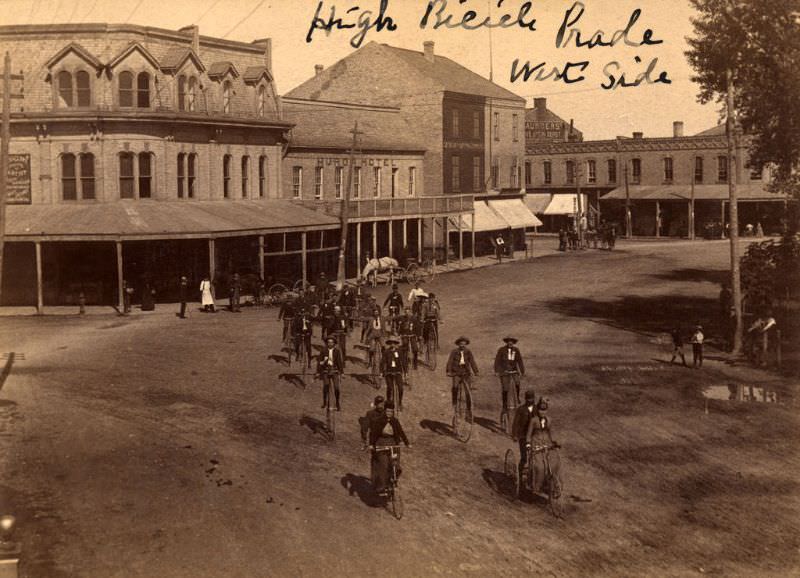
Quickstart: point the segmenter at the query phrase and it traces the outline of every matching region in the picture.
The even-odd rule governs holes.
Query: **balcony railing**
[[[349,218],[355,219],[366,218],[390,218],[417,215],[428,215],[469,213],[473,212],[474,195],[448,195],[446,196],[430,196],[395,198],[383,198],[351,199],[349,207]],[[296,200],[297,203],[310,208],[321,210],[330,215],[340,216],[341,200]]]

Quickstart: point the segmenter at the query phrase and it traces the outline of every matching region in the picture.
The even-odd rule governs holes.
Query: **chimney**
[[[192,48],[195,54],[199,55],[200,49],[200,43],[199,26],[195,25],[189,25],[191,26],[186,26],[179,29],[179,32],[190,33],[192,37]]]
[[[547,99],[545,98],[534,98],[534,108],[539,109],[545,110],[547,107]]]
[[[264,63],[267,69],[271,72],[272,70],[272,43],[271,38],[255,39],[250,43],[262,48],[264,56]]]
[[[675,121],[673,124],[673,136],[676,138],[684,136],[684,123],[681,121]]]
[[[318,64],[314,66],[315,72],[315,76],[317,76],[322,73],[323,69],[324,71],[324,66],[320,64]]]
[[[427,61],[433,63],[435,59],[434,56],[434,41],[426,41],[423,43],[424,51],[424,56]]]
[[[636,139],[642,139],[643,137],[643,132],[633,132],[633,138]]]

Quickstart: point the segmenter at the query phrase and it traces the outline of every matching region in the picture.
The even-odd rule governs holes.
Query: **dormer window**
[[[230,81],[226,81],[223,85],[222,111],[225,114],[230,114],[231,110],[232,91],[232,84]]]
[[[195,111],[196,107],[197,78],[193,76],[180,75],[178,78],[178,110],[191,112]]]
[[[146,72],[140,72],[137,76],[137,107],[142,108],[150,108],[150,75]]]
[[[62,70],[56,75],[57,83],[57,88],[59,99],[58,105],[63,108],[84,107],[89,107],[91,104],[91,92],[90,77],[87,71],[79,70],[74,73],[66,70]]]
[[[265,115],[266,103],[266,89],[263,85],[258,87],[257,96],[257,116],[262,119]]]

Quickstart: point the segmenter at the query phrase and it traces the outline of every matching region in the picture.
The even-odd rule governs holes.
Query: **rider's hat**
[[[463,336],[460,336],[455,342],[456,345],[461,345],[459,344],[463,343],[467,346],[470,342],[471,341],[467,338]]]
[[[336,337],[332,335],[328,335],[325,339],[325,342],[329,341],[333,341],[334,343],[338,343],[338,341]]]
[[[374,398],[373,405],[376,406],[384,402],[385,400],[383,396],[379,395]]]
[[[396,344],[394,345],[399,345],[400,343],[400,341],[394,337],[390,337],[384,341],[387,345]]]
[[[525,392],[525,400],[528,401],[535,401],[536,399],[535,393],[533,389],[530,389]]]
[[[548,408],[548,401],[541,397],[537,405],[537,409],[541,411],[547,410]]]
[[[518,341],[518,339],[514,337],[510,337],[508,336],[503,338],[503,341],[507,343],[510,342],[516,344]]]
[[[392,289],[394,290],[398,289],[398,287],[397,283],[393,283],[392,285]]]

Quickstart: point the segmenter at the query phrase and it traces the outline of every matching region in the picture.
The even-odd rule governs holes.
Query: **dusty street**
[[[368,455],[361,451],[357,420],[377,391],[360,374],[344,380],[339,434],[332,444],[321,434],[320,383],[296,378],[283,362],[276,309],[245,310],[240,314],[202,314],[193,306],[189,320],[178,320],[172,307],[130,316],[0,318],[0,352],[19,352],[0,392],[1,493],[3,510],[18,516],[24,577],[92,576],[325,576],[538,575],[578,576],[795,575],[800,571],[800,464],[797,408],[788,402],[797,391],[774,375],[728,365],[715,349],[717,297],[729,253],[724,242],[620,244],[620,251],[561,254],[437,277],[432,286],[443,304],[442,351],[436,373],[421,368],[401,418],[414,447],[403,454],[405,518],[396,521],[375,499],[370,490]],[[524,383],[550,399],[554,436],[560,441],[567,517],[556,521],[542,504],[511,501],[501,459],[513,442],[495,432],[501,396],[490,364],[505,334],[517,336],[529,370]],[[450,435],[449,384],[442,365],[453,340],[460,334],[470,336],[481,372],[476,391],[476,426],[471,440],[463,445]],[[707,328],[709,359],[700,371],[667,364],[670,349],[663,336],[677,321],[687,330],[697,322]],[[706,414],[703,386],[754,382],[773,386],[787,404],[739,403],[711,400]],[[348,372],[366,374],[365,366],[352,360]]]

